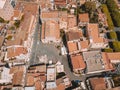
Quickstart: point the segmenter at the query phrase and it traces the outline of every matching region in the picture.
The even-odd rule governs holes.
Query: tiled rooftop
[[[19,71],[24,72],[25,71],[25,67],[23,66],[15,66],[10,68],[10,72],[8,73],[12,74],[17,73]]]
[[[16,10],[21,10],[22,8],[22,13],[24,13],[24,19],[22,20],[19,28],[14,35],[14,39],[12,40],[7,41],[7,45],[5,46],[19,45],[23,45],[24,44],[24,40],[25,42],[28,36],[29,33],[30,35],[30,32],[33,27],[32,28],[31,23],[33,23],[35,18],[36,18],[37,8],[38,8],[37,4],[31,4],[32,3],[27,4],[23,3],[25,4],[21,3],[23,4],[19,3],[16,5],[15,11]],[[32,5],[32,7],[30,6]]]
[[[105,79],[103,78],[91,78],[90,81],[91,85],[93,90],[106,90],[107,89]]]
[[[75,69],[81,69],[79,70],[84,69],[86,68],[86,67],[85,63],[83,59],[82,55],[78,54],[74,55],[71,55],[71,62],[74,70]]]
[[[77,43],[78,42],[68,42],[67,44],[69,52],[73,52],[79,50]]]
[[[34,76],[33,76],[29,74],[27,74],[26,78],[27,76],[26,80],[27,78],[26,82],[26,86],[33,86],[35,82],[34,80]]]
[[[2,36],[0,36],[0,49],[2,46],[4,41],[4,37]]]
[[[87,13],[82,13],[84,14],[79,14],[79,21],[82,22],[89,22],[89,14]]]
[[[38,66],[33,66],[29,67],[26,75],[26,86],[29,87],[35,87],[36,90],[42,90],[45,86],[44,85],[46,81],[47,76],[46,75],[46,65],[36,65]]]
[[[12,84],[15,85],[22,85],[23,83],[23,73],[25,72],[21,71],[17,71],[19,72],[16,72],[13,76]]]
[[[85,49],[89,47],[89,41],[87,40],[83,41],[80,41],[80,43],[81,49]]]
[[[60,83],[57,87],[57,90],[65,90],[66,87],[65,86],[62,82],[61,85]]]
[[[74,30],[76,31],[70,31],[66,33],[67,40],[69,41],[76,40],[80,39],[80,37],[83,37],[82,31]]]
[[[33,72],[46,73],[46,65],[37,65],[39,66],[35,66],[29,67],[29,70],[27,71]]]
[[[23,14],[20,10],[14,10],[14,14],[11,19],[12,20],[20,20]]]
[[[66,5],[67,4],[67,0],[54,0],[55,5]]]
[[[111,60],[111,61],[114,60],[120,60],[120,52],[114,52],[110,53],[107,53],[107,58]]]
[[[85,41],[75,41],[71,42],[73,41],[68,41],[67,44],[68,50],[70,54],[72,53],[76,53],[84,51],[87,51],[89,47],[89,43],[88,40],[83,40]]]
[[[73,28],[77,26],[77,17],[74,15],[68,15],[68,23],[67,21],[68,25],[68,28]]]
[[[58,11],[53,11],[49,12],[50,11],[46,12],[42,12],[41,14],[41,18],[43,19],[52,18],[58,18],[59,16],[59,15]]]
[[[22,47],[10,47],[12,48],[7,48],[7,58],[10,58],[18,56],[21,54],[26,54],[27,52],[26,48]]]
[[[40,81],[36,81],[35,84],[35,89],[38,90],[42,90],[43,89]]]
[[[105,66],[105,69],[108,70],[114,70],[114,68],[110,60],[111,60],[106,52],[102,52],[103,61]],[[114,57],[115,54],[114,54],[112,55],[110,56],[113,57]],[[115,60],[117,60],[116,58]]]
[[[58,22],[53,20],[49,20],[51,21],[48,21],[42,24],[42,39],[50,39],[48,38],[60,39],[60,31]]]
[[[104,42],[104,38],[100,37],[99,28],[98,29],[98,24],[88,24],[87,27],[87,33],[90,39],[95,43],[103,43]]]

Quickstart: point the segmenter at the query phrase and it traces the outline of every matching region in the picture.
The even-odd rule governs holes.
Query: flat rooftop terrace
[[[86,72],[88,73],[92,73],[101,71],[105,70],[102,58],[101,52],[99,51],[91,51],[89,52],[83,52],[84,61],[86,62],[87,68]]]

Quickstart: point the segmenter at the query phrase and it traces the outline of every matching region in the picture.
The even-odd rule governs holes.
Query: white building
[[[46,89],[49,90],[56,90],[57,86],[55,82],[46,82]]]
[[[47,70],[47,81],[55,81],[56,79],[56,72],[55,67],[56,66],[52,65],[48,67]]]
[[[56,72],[59,73],[64,72],[64,64],[63,66],[59,60],[56,64]]]
[[[4,84],[3,83],[7,84],[12,83],[12,74],[9,74],[10,70],[9,68],[5,68],[4,66],[4,68],[0,70],[0,84]]]

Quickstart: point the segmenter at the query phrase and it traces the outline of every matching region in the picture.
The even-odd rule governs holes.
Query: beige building
[[[82,13],[84,14],[79,14],[78,21],[79,19],[79,26],[84,26],[88,24],[89,22],[89,14],[87,13]]]
[[[14,11],[15,1],[13,0],[0,0],[0,17],[1,17],[6,20],[10,20],[14,13]]]
[[[42,31],[43,29],[42,37],[43,35],[42,41],[43,43],[54,42],[60,42],[60,34],[59,25],[57,21],[51,20],[49,21],[48,21],[42,25]]]
[[[42,34],[41,39],[43,43],[52,43],[50,42],[59,43],[61,41],[60,34],[60,25],[59,20],[60,16],[60,12],[56,11],[52,11],[54,12],[42,12],[41,16],[42,20]]]
[[[107,39],[105,37],[101,36],[101,33],[99,31],[98,24],[87,24],[87,35],[89,39],[91,46],[91,48],[97,49],[98,48],[105,48],[108,44]]]
[[[71,55],[71,59],[72,67],[74,73],[78,74],[82,73],[80,74],[84,73],[84,71],[86,67],[86,65],[81,54],[77,54],[75,55]]]

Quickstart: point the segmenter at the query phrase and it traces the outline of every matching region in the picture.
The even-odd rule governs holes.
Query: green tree
[[[90,16],[90,23],[98,23],[98,15],[95,13],[91,13]]]
[[[109,33],[110,39],[114,39],[117,40],[117,36],[116,32],[113,31]]]
[[[108,28],[109,30],[113,30],[114,28],[114,27],[111,16],[110,15],[109,11],[106,5],[107,4],[102,4],[101,7],[103,12],[106,16],[107,18]]]
[[[78,7],[77,9],[77,13],[80,14],[81,13],[85,13],[85,11],[81,8],[83,7]]]
[[[12,38],[12,36],[10,35],[6,37],[7,40],[11,40]]]
[[[15,28],[16,27],[12,26],[8,29],[13,30],[15,30]]]
[[[112,52],[114,51],[110,48],[106,48],[101,51],[105,52]]]
[[[114,80],[115,87],[119,87],[120,85],[120,75],[114,75],[116,76],[112,76],[113,82]]]
[[[115,26],[120,27],[120,13],[117,11],[113,11],[115,12],[111,14],[113,21]]]
[[[90,13],[95,11],[96,10],[96,6],[95,2],[90,1],[86,1],[88,2],[85,2],[84,7],[85,11]]]
[[[60,31],[60,35],[62,38],[65,34],[64,30],[62,28]]]
[[[120,16],[119,9],[115,1],[113,0],[107,0],[106,3],[112,17],[113,22],[116,27],[120,27]]]
[[[112,41],[113,48],[115,52],[120,52],[120,42],[116,41],[114,41],[113,43]]]
[[[16,27],[17,28],[19,28],[20,24],[20,20],[16,20],[14,24]]]
[[[4,19],[0,17],[0,23],[4,23],[6,21]]]
[[[118,7],[115,1],[113,0],[106,0],[106,3],[110,11],[111,12],[119,9],[118,8]]]

